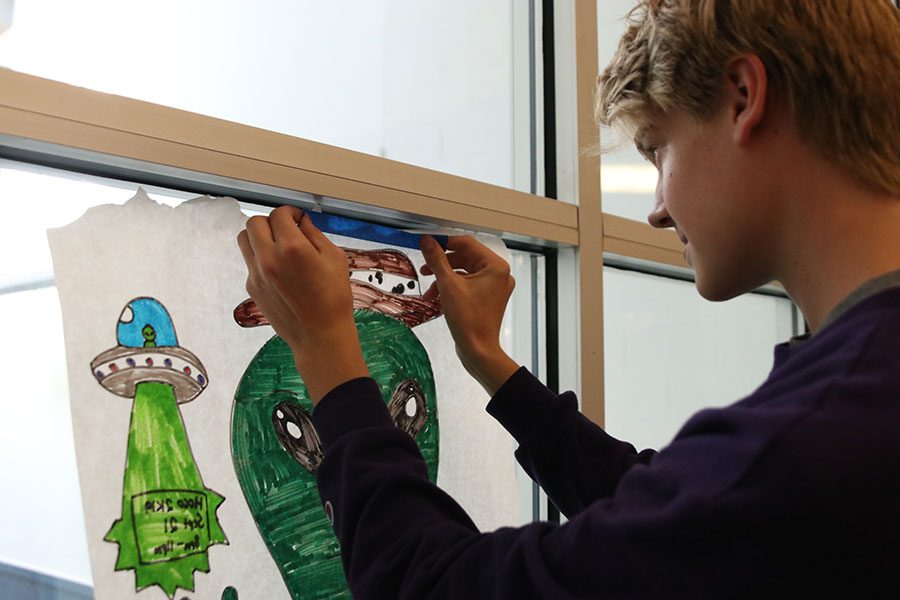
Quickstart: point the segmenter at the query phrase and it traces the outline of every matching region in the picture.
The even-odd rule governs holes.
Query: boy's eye
[[[657,135],[649,130],[645,129],[637,133],[634,138],[634,142],[637,150],[646,160],[656,166],[658,166],[658,154],[660,146],[656,141]]]

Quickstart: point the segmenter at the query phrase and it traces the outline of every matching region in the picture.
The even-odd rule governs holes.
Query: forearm
[[[460,356],[463,365],[469,373],[483,388],[492,397],[510,377],[521,367],[498,346],[489,349],[477,351],[473,356]]]
[[[396,427],[386,409],[374,380],[366,378],[351,381],[330,392],[316,408],[312,416],[325,448],[325,458],[316,473],[321,499],[332,516],[334,532],[340,543],[344,566],[354,597],[422,597],[417,591],[430,585],[432,574],[416,572],[416,561],[429,554],[417,551],[416,540],[425,535],[435,546],[448,546],[478,535],[476,527],[458,504],[428,480],[427,467],[414,440]]]
[[[321,335],[317,339],[289,342],[294,355],[296,368],[303,378],[314,406],[331,390],[352,379],[370,376],[364,359],[356,327],[352,320],[334,327],[334,331]]]
[[[515,456],[529,475],[538,482],[565,515],[571,517],[596,500],[611,496],[624,475],[637,463],[649,463],[656,452],[648,450],[638,453],[631,444],[615,439],[579,412],[576,397],[570,392],[560,395],[555,394],[529,373],[524,367],[515,372],[492,399],[487,409],[516,439],[520,445]]]

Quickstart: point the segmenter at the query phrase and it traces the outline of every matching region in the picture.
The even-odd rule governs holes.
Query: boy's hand
[[[435,275],[436,282],[423,294],[428,300],[440,295],[441,305],[456,345],[457,353],[464,367],[485,389],[490,395],[494,395],[501,385],[518,369],[518,365],[502,350],[499,341],[500,330],[506,306],[515,285],[508,263],[485,246],[470,236],[449,237],[447,254],[431,236],[422,236],[420,243],[427,265],[421,268],[422,275]]]
[[[247,291],[278,334],[286,341],[293,351],[297,368],[304,380],[314,405],[331,389],[348,380],[369,375],[363,357],[353,316],[353,305],[346,253],[334,244],[296,207],[283,206],[273,210],[269,217],[256,216],[249,219],[245,230],[238,235],[238,243],[248,268]]]

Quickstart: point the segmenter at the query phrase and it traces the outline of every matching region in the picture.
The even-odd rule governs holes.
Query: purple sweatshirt
[[[765,382],[751,395],[729,407],[704,410],[692,416],[665,450],[637,452],[630,444],[614,439],[579,413],[573,393],[554,394],[522,368],[495,395],[486,409],[518,440],[517,459],[570,519],[565,525],[540,523],[481,534],[459,504],[426,479],[426,466],[411,436],[396,428],[372,379],[355,379],[332,390],[315,409],[313,418],[326,450],[317,475],[320,494],[341,546],[345,570],[354,598],[522,598],[772,597],[788,591],[806,597],[866,597],[874,589],[891,598],[900,594],[900,288],[894,287],[859,300],[802,344],[783,343],[775,347],[775,365]]]

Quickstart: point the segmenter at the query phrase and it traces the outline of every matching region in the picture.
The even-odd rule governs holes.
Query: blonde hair
[[[627,29],[610,64],[599,77],[595,113],[599,125],[610,126],[631,137],[671,109],[680,108],[702,121],[711,116],[719,97],[727,61],[738,53],[755,53],[765,65],[772,91],[793,113],[800,135],[822,154],[879,189],[900,196],[900,10],[889,0],[642,0],[628,16]]]

